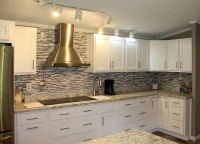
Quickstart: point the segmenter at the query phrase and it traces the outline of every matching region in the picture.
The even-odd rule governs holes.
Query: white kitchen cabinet
[[[37,30],[36,28],[22,27],[16,26],[15,29],[15,61],[15,68],[14,66],[15,75],[23,75],[32,74],[36,74],[36,44]]]
[[[150,71],[166,71],[167,69],[167,41],[163,41],[159,40],[160,41],[150,41]]]
[[[154,128],[158,127],[158,123],[159,113],[159,108],[160,104],[159,106],[160,99],[159,96],[155,96],[157,97],[152,97],[151,100],[151,127]]]
[[[163,128],[168,128],[168,110],[169,112],[168,105],[169,105],[168,102],[168,98],[165,98],[161,97],[160,100],[159,115],[159,126]]]
[[[14,31],[15,27],[15,22],[10,21],[0,20],[0,42],[7,43],[12,43],[12,46],[14,46],[14,41],[15,29]]]
[[[116,126],[115,119],[116,121],[115,117],[116,119],[115,114],[116,116],[115,112],[110,112],[106,113],[102,113],[101,115],[100,132],[101,130],[100,135],[101,137],[113,134],[115,133],[115,128]]]
[[[191,39],[181,39],[183,40],[179,40],[179,63],[180,67],[179,71],[184,72],[192,72],[192,43]]]
[[[47,144],[47,124],[45,123],[39,123],[37,124],[33,124],[29,125],[21,126],[17,128],[17,144]]]
[[[138,54],[139,70],[141,70],[148,71],[149,69],[149,41],[145,40],[139,40],[141,39],[137,40],[138,46]]]

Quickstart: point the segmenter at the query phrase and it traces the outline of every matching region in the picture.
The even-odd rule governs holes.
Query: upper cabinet
[[[13,47],[14,45],[14,38],[15,26],[15,22],[9,21],[0,20],[0,42],[7,43],[12,43]]]
[[[36,28],[22,27],[16,26],[15,29],[15,75],[23,75],[32,74],[36,74],[36,44],[37,30]]]
[[[150,41],[150,71],[166,71],[167,69],[167,41],[162,41],[158,40],[160,41]]]

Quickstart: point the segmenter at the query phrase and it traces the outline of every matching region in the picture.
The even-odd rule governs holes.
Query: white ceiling
[[[75,9],[71,9],[66,7],[62,7],[63,11],[61,15],[57,18],[53,17],[52,12],[53,8],[52,5],[47,5],[43,6],[39,4],[33,0],[0,0],[0,19],[36,23],[40,24],[55,25],[60,22],[69,23],[74,23],[76,28],[95,30],[97,26],[101,26],[111,28],[117,28],[127,30],[136,30],[139,32],[137,35],[146,37],[155,38],[171,33],[190,27],[189,21],[196,19],[200,19],[200,0],[47,0],[51,3],[53,3],[86,9],[104,12],[112,16],[112,20],[110,24],[104,26],[103,21],[104,15],[100,13],[96,13],[87,11],[83,11],[82,21],[76,21],[74,18]]]

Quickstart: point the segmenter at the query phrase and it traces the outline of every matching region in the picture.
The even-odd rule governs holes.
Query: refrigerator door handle
[[[12,138],[12,136],[8,136],[4,138],[1,138],[0,141],[1,142],[8,140]]]

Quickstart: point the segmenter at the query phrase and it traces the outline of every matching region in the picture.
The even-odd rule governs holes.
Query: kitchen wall
[[[54,30],[38,28],[37,37],[37,70],[36,75],[27,75],[15,76],[15,85],[20,87],[19,88],[23,88],[26,95],[27,100],[37,99],[37,98],[41,99],[62,97],[73,96],[88,95],[92,95],[93,85],[92,87],[94,77],[96,76],[100,77],[103,81],[106,79],[115,79],[115,89],[116,93],[129,92],[141,90],[150,90],[151,86],[154,81],[159,83],[159,88],[171,90],[178,91],[181,84],[187,84],[188,81],[191,80],[191,74],[183,73],[165,73],[143,72],[138,72],[104,73],[99,73],[95,74],[91,73],[87,73],[85,68],[61,67],[63,68],[53,67],[43,68],[46,85],[40,88],[39,83],[41,80],[41,64],[45,61],[49,54],[55,46],[55,35]],[[86,43],[87,39],[86,36],[90,33],[75,32],[74,39],[74,46],[77,51],[84,60],[86,60],[86,51],[87,47]],[[32,90],[27,92],[26,88],[26,84],[31,82],[32,86]],[[101,93],[101,87],[97,87],[99,90]]]

